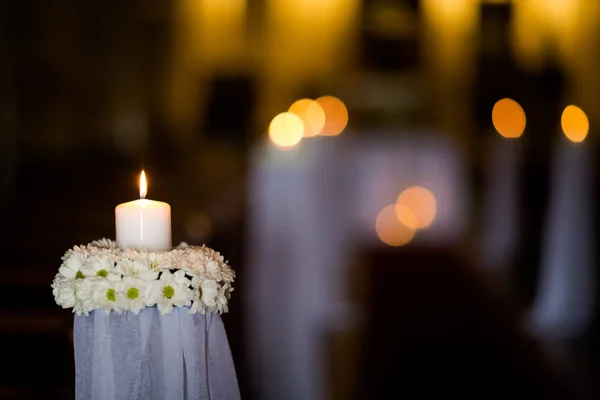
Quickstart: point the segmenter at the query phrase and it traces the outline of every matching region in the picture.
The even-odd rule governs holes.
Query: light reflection
[[[291,148],[297,145],[301,140],[304,134],[304,125],[301,118],[294,114],[289,112],[285,112],[276,116],[272,121],[269,127],[269,136],[272,142],[278,147],[285,149]]]
[[[321,132],[321,135],[326,136],[337,136],[344,130],[348,122],[348,113],[345,104],[338,98],[331,96],[323,96],[316,100],[321,106],[325,113],[325,124]]]
[[[395,212],[400,222],[408,227],[412,229],[422,229],[431,225],[435,218],[437,206],[435,197],[429,190],[423,187],[416,186],[405,189],[399,196],[396,203]]]
[[[583,141],[587,136],[589,129],[589,123],[588,118],[584,111],[578,107],[573,105],[570,105],[565,108],[561,118],[561,126],[566,137],[573,142],[578,143]]]
[[[504,98],[495,103],[492,112],[492,121],[495,128],[499,134],[506,138],[517,138],[522,135],[526,125],[526,116],[522,107],[515,101],[508,98]]]
[[[387,245],[394,247],[405,245],[411,242],[415,234],[415,230],[405,225],[398,220],[396,213],[396,209],[395,205],[389,205],[380,211],[376,220],[376,232],[380,240]]]
[[[320,134],[325,125],[326,119],[325,112],[319,103],[310,99],[300,99],[291,106],[288,111],[293,113],[302,119],[304,126],[304,136],[309,137],[316,136]]]

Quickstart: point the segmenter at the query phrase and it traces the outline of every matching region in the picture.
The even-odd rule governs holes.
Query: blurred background
[[[149,178],[148,198],[172,204],[173,243],[207,244],[224,254],[238,274],[229,314],[224,316],[243,398],[282,399],[422,398],[435,389],[482,397],[577,398],[568,391],[598,394],[599,361],[597,297],[599,259],[596,254],[598,141],[600,106],[600,3],[589,0],[148,0],[90,2],[86,1],[6,1],[0,9],[0,200],[2,215],[0,294],[0,341],[6,348],[0,376],[0,398],[73,398],[72,313],[55,305],[49,288],[65,249],[103,237],[114,238],[114,206],[138,198],[137,177],[143,167]]]

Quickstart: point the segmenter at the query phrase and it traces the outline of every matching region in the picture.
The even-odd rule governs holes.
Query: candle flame
[[[142,169],[141,175],[140,173],[139,188],[140,198],[143,199],[144,199],[147,193],[147,182],[145,173]]]

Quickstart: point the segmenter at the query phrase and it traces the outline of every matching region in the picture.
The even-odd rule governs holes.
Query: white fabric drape
[[[399,193],[409,185],[423,185],[435,193],[438,204],[435,226],[419,234],[418,240],[426,244],[447,243],[460,238],[466,221],[463,173],[459,155],[452,144],[434,135],[426,136],[412,131],[407,140],[388,139],[360,141],[346,136],[308,139],[292,150],[282,151],[267,145],[257,149],[252,159],[249,189],[249,258],[244,281],[248,347],[259,398],[267,400],[319,400],[328,398],[328,334],[349,329],[356,321],[357,312],[348,295],[349,267],[363,248],[375,245],[379,242],[374,228],[377,215],[381,208],[394,203]]]
[[[558,341],[574,339],[584,333],[593,316],[594,298],[594,247],[592,186],[593,182],[593,167],[591,150],[583,144],[564,143],[559,149],[553,173],[552,191],[544,242],[538,294],[532,310],[532,327],[547,340]]]
[[[75,316],[74,327],[74,336],[76,375],[76,399],[81,400],[179,400],[234,400],[240,398],[235,370],[223,323],[218,314],[188,315],[188,308],[175,308],[171,314],[162,317],[156,308],[145,308],[137,316],[130,312],[107,314],[103,311],[94,311],[88,316]]]

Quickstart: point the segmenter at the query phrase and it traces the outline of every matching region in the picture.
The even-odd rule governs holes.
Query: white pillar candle
[[[122,249],[128,247],[132,247],[140,249],[156,251],[164,251],[171,250],[172,246],[171,235],[171,209],[168,203],[145,199],[147,188],[146,180],[144,171],[142,171],[140,178],[140,199],[125,203],[119,204],[115,209],[116,237],[117,246]]]

